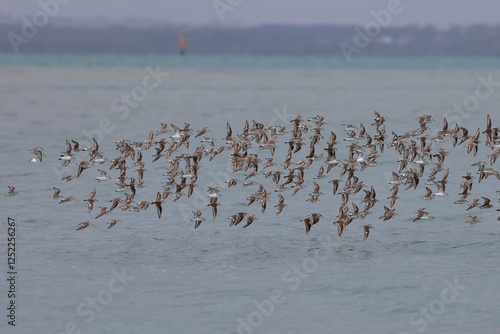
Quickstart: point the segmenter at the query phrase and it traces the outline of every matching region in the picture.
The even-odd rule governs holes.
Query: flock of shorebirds
[[[164,202],[169,198],[175,202],[185,196],[190,199],[196,188],[202,160],[211,160],[228,151],[234,177],[227,180],[224,186],[208,186],[208,205],[215,220],[217,216],[221,188],[241,186],[259,188],[247,198],[249,206],[255,204],[261,206],[261,212],[265,212],[273,192],[277,192],[276,216],[287,206],[284,194],[294,196],[306,187],[306,170],[318,170],[312,178],[313,188],[306,201],[316,203],[322,195],[320,181],[331,175],[332,194],[341,198],[338,214],[333,222],[338,228],[339,237],[355,219],[365,219],[379,200],[373,186],[366,185],[359,176],[366,168],[382,165],[378,160],[386,149],[395,150],[399,155],[399,169],[392,172],[391,195],[386,198],[385,212],[379,219],[383,221],[393,219],[397,213],[394,207],[398,199],[399,188],[416,189],[422,183],[426,193],[420,196],[424,201],[447,195],[446,190],[450,169],[444,167],[448,152],[443,148],[436,148],[440,143],[451,142],[453,147],[464,146],[464,151],[476,157],[483,139],[489,162],[478,161],[470,165],[476,169],[476,176],[469,172],[461,177],[459,198],[453,204],[467,205],[466,211],[476,208],[480,210],[494,208],[488,197],[469,199],[475,178],[478,183],[489,178],[495,182],[500,181],[500,173],[493,168],[500,153],[500,127],[494,127],[488,114],[484,131],[477,129],[474,135],[462,126],[449,127],[445,117],[442,128],[434,135],[426,134],[429,130],[428,123],[435,121],[431,115],[417,117],[418,125],[416,129],[400,134],[392,133],[392,139],[388,139],[385,122],[388,118],[375,112],[375,120],[369,127],[375,130],[371,136],[364,125],[344,124],[345,137],[339,140],[336,134],[331,131],[324,142],[324,117],[318,115],[307,119],[298,116],[290,120],[291,126],[264,125],[255,121],[246,121],[242,133],[234,135],[231,126],[228,122],[226,136],[222,138],[222,145],[216,145],[219,140],[209,137],[210,128],[205,127],[195,132],[187,122],[183,128],[163,123],[158,131],[151,131],[147,140],[136,142],[125,139],[116,142],[117,158],[106,159],[99,149],[99,144],[94,138],[92,147],[82,148],[76,140],[66,140],[66,149],[59,157],[63,167],[70,167],[71,162],[89,153],[88,159],[76,162],[77,172],[66,176],[60,180],[68,182],[76,178],[89,175],[88,169],[96,168],[100,175],[94,177],[98,183],[112,179],[108,175],[108,170],[117,170],[116,184],[123,195],[109,200],[110,205],[101,207],[95,219],[109,214],[118,207],[123,211],[143,211],[154,205],[159,219],[162,215]],[[145,186],[143,174],[147,171],[145,158],[147,151],[152,151],[152,163],[165,164],[165,182],[153,201],[136,201],[136,194]],[[244,211],[230,216],[230,226],[236,226],[245,219],[244,229],[259,218]],[[324,215],[314,212],[302,219],[307,235]],[[277,137],[286,137],[281,146],[288,149],[283,162],[274,162],[275,152],[281,147]],[[59,200],[59,204],[74,200],[73,196],[63,197],[59,188],[53,186],[54,192],[50,198]],[[97,192],[95,187],[85,200],[89,214],[93,211]],[[41,162],[45,156],[41,147],[31,148],[32,155],[31,162]],[[201,210],[192,210],[194,227],[198,228],[205,219]],[[337,159],[337,147],[343,142],[347,144],[348,154],[344,160]],[[416,211],[414,221],[432,219],[424,207]],[[361,226],[365,241],[374,225],[366,224]],[[353,196],[362,191],[366,194],[357,205],[353,200]],[[275,189],[268,191],[263,184],[269,177]],[[92,225],[91,220],[78,224],[78,231]],[[476,214],[464,223],[477,223],[481,220]],[[119,223],[119,218],[107,221],[109,229]],[[196,141],[200,143],[191,153],[187,153],[191,144],[199,137]],[[19,194],[14,187],[9,186],[8,196]],[[296,157],[303,148],[309,154]],[[136,175],[132,176],[128,170],[134,167]],[[102,166],[106,163],[110,164],[107,172]],[[270,151],[264,154],[256,153],[264,150]],[[497,183],[491,183],[497,188]]]

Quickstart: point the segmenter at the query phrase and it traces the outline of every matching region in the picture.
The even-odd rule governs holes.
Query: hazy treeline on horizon
[[[187,51],[191,53],[206,54],[279,54],[306,55],[342,55],[346,47],[351,50],[362,50],[363,55],[412,56],[426,55],[469,56],[500,56],[500,26],[477,25],[471,26],[456,26],[443,30],[430,26],[406,26],[381,28],[376,35],[368,36],[361,26],[349,26],[323,25],[311,26],[289,25],[266,25],[251,27],[231,27],[209,26],[189,28],[170,25],[143,27],[120,25],[113,25],[96,27],[47,25],[43,27],[32,29],[21,24],[0,24],[0,52],[95,53],[178,53],[178,37],[184,33],[187,38]]]

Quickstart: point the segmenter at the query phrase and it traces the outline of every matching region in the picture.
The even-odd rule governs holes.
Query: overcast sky
[[[371,20],[370,10],[378,11],[387,8],[387,2],[396,0],[214,0],[224,3],[241,3],[225,13],[223,23],[214,7],[213,0],[59,0],[69,4],[62,5],[57,15],[68,18],[109,18],[115,20],[122,20],[128,18],[152,18],[178,24],[196,25],[213,24],[242,25],[256,25],[266,23],[295,24],[363,24]],[[401,13],[394,16],[390,25],[421,24],[431,24],[444,29],[452,24],[468,25],[478,23],[500,24],[500,0],[400,0],[403,9]],[[23,16],[28,16],[40,10],[39,2],[48,2],[57,0],[0,0],[0,13],[19,19]]]

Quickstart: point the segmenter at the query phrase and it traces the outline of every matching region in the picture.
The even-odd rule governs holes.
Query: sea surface
[[[483,134],[477,157],[467,154],[464,145],[453,147],[452,142],[433,143],[435,154],[441,147],[449,152],[442,167],[451,169],[445,196],[423,201],[426,186],[424,176],[416,190],[400,186],[395,218],[384,222],[379,218],[389,204],[391,172],[399,170],[399,155],[387,145],[378,160],[382,165],[355,172],[369,190],[373,185],[379,201],[365,219],[355,219],[340,238],[334,223],[342,200],[328,181],[340,177],[340,167],[333,168],[324,179],[313,179],[325,160],[316,161],[305,171],[306,187],[291,197],[292,189],[282,193],[288,206],[276,216],[277,195],[273,182],[262,174],[254,178],[272,194],[264,214],[259,205],[247,206],[247,199],[259,186],[242,187],[246,172],[232,173],[228,149],[211,160],[204,156],[193,197],[167,198],[160,220],[153,205],[145,212],[115,211],[95,220],[99,208],[123,193],[115,193],[118,171],[109,169],[110,161],[84,171],[80,177],[69,182],[59,181],[63,176],[76,173],[76,158],[68,168],[60,167],[59,155],[66,150],[66,140],[76,140],[85,148],[96,138],[105,157],[111,160],[120,154],[115,149],[117,140],[144,141],[164,123],[182,127],[188,122],[194,131],[208,126],[217,146],[223,145],[228,121],[235,135],[242,132],[246,121],[291,127],[290,120],[299,114],[305,119],[323,114],[326,124],[315,154],[321,154],[332,131],[338,135],[337,159],[348,159],[343,123],[365,126],[369,135],[375,135],[374,110],[387,117],[387,139],[419,127],[416,117],[430,113],[435,119],[427,133],[431,138],[442,126],[446,116],[451,130],[457,124],[468,129],[470,134],[485,127],[488,113],[497,127],[500,121],[500,58],[358,58],[349,66],[343,58],[323,57],[122,55],[4,54],[0,56],[0,189],[3,194],[13,185],[20,194],[0,197],[1,270],[8,279],[7,254],[8,217],[16,221],[16,327],[8,325],[9,281],[0,280],[0,333],[443,333],[498,333],[500,328],[498,283],[500,278],[500,232],[498,192],[500,181],[493,176],[479,183],[475,161],[490,162]],[[143,151],[146,187],[137,189],[136,201],[153,201],[168,177],[161,175],[170,167],[165,157],[152,164],[153,149]],[[467,206],[453,204],[459,197],[461,178],[468,170],[476,177],[469,200],[488,196],[495,208],[466,210]],[[229,226],[229,216],[243,210],[259,218],[247,228]],[[212,218],[206,186],[220,186],[218,217]],[[284,162],[290,134],[279,136],[274,162]],[[324,215],[307,236],[301,219],[316,211]],[[95,186],[98,202],[90,215],[84,200]],[[306,202],[316,180],[324,193],[316,203]],[[30,148],[44,147],[44,162],[31,163]],[[294,155],[293,162],[307,161],[310,131],[303,149]],[[184,147],[174,154],[193,153],[203,137],[191,137],[189,149]],[[57,186],[64,197],[73,196],[76,200],[62,204],[50,197]],[[195,230],[191,211],[201,209],[206,220]],[[425,208],[434,219],[412,222],[418,208]],[[250,151],[264,160],[271,154],[254,143]],[[370,222],[374,226],[366,242],[359,227]],[[98,168],[108,171],[111,180],[97,183]],[[362,209],[363,191],[349,198]],[[110,230],[105,222],[114,217],[122,221]],[[482,222],[473,225],[463,223],[475,214]],[[79,223],[89,220],[95,224],[77,232]],[[227,188],[225,180],[239,178],[238,186]],[[425,177],[436,162],[435,157],[425,168]],[[127,175],[138,177],[130,161]],[[258,172],[284,169],[279,165]],[[173,132],[157,136],[169,139]],[[84,151],[78,157],[89,159]]]

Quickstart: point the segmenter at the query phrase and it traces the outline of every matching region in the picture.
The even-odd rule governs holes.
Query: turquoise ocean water
[[[69,182],[59,182],[60,177],[76,172],[75,161],[65,169],[57,159],[71,138],[88,147],[90,138],[97,138],[105,158],[117,158],[116,140],[144,141],[165,122],[182,127],[186,121],[195,130],[208,126],[217,145],[223,145],[228,121],[236,134],[242,132],[246,120],[289,127],[292,117],[323,115],[326,122],[316,154],[320,154],[332,130],[338,135],[338,159],[348,157],[343,123],[364,124],[372,136],[374,111],[387,116],[387,138],[419,127],[416,117],[429,113],[435,117],[427,134],[434,135],[446,116],[452,129],[456,123],[474,133],[478,127],[484,130],[488,113],[497,127],[500,121],[500,58],[356,58],[352,65],[337,57],[105,55],[4,54],[0,56],[0,162],[0,188],[3,193],[15,185],[18,196],[0,196],[2,268],[7,277],[7,218],[16,219],[16,295],[17,315],[15,329],[7,324],[8,281],[0,282],[1,333],[471,333],[497,333],[500,326],[497,286],[500,275],[500,223],[497,219],[499,181],[493,176],[478,184],[474,161],[487,161],[492,150],[481,143],[477,158],[467,154],[464,146],[453,147],[451,142],[433,144],[436,153],[440,147],[450,152],[443,165],[451,170],[445,196],[429,201],[422,200],[427,185],[421,184],[415,190],[399,191],[395,218],[385,222],[379,219],[389,201],[391,172],[399,170],[395,150],[387,147],[378,159],[382,166],[355,172],[368,188],[374,185],[379,201],[366,218],[354,220],[340,238],[333,223],[342,199],[332,195],[330,180],[341,176],[337,166],[323,179],[313,179],[324,161],[315,161],[306,171],[306,187],[292,198],[290,189],[283,193],[288,207],[276,216],[277,195],[273,182],[261,174],[254,178],[272,193],[265,214],[258,205],[247,206],[247,197],[259,187],[242,187],[246,172],[232,173],[227,150],[212,160],[203,157],[194,196],[166,200],[160,220],[153,206],[143,212],[116,211],[94,220],[100,206],[109,206],[108,200],[123,194],[115,192],[116,169],[107,172],[114,179],[97,183],[98,167],[108,171],[110,162],[84,171],[81,177]],[[167,179],[163,174],[169,167],[165,157],[152,164],[154,149],[144,151],[146,187],[137,189],[136,201],[153,201]],[[466,206],[452,204],[459,197],[461,178],[469,170],[476,178],[469,200],[488,196],[495,208],[466,210]],[[259,217],[249,228],[229,227],[229,216],[242,210]],[[209,184],[222,187],[218,217],[212,220],[206,189]],[[315,211],[324,215],[307,236],[301,219]],[[289,135],[279,136],[275,162],[284,161]],[[46,155],[42,163],[30,163],[29,149],[41,145]],[[151,71],[162,72],[153,89],[140,90]],[[95,210],[89,215],[84,200],[95,186],[97,191]],[[48,197],[58,186],[63,196],[73,196],[76,200],[62,204]],[[324,193],[316,203],[306,202],[316,180]],[[433,219],[412,222],[416,209],[425,207]],[[191,211],[200,209],[206,219],[195,231]],[[306,160],[310,134],[293,161]],[[200,136],[178,152],[191,154],[200,143]],[[370,223],[375,226],[366,242],[359,226]],[[227,188],[223,182],[232,176],[241,180],[239,186]],[[254,144],[253,152],[263,159],[271,154]],[[95,225],[77,232],[77,224],[90,219]],[[363,190],[349,200],[362,208]],[[464,224],[470,214],[479,216],[481,224]],[[122,222],[107,230],[105,221],[116,217]],[[484,97],[473,103],[478,88]],[[426,166],[426,176],[434,165],[435,159]],[[136,96],[128,105],[124,96]],[[133,165],[127,175],[136,176]],[[466,109],[453,106],[470,103]],[[484,88],[484,80],[494,84]]]

